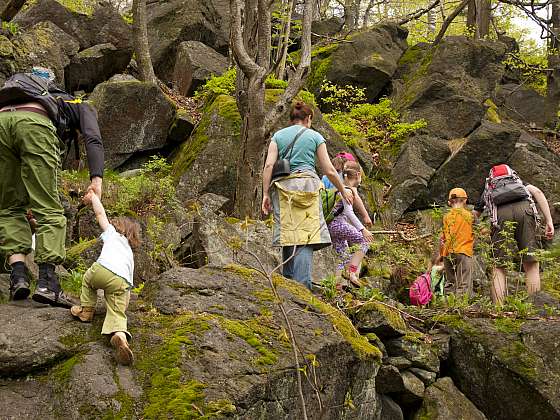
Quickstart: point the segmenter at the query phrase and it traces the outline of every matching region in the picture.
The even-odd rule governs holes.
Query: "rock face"
[[[323,40],[325,36],[332,36],[336,34],[342,30],[344,23],[344,19],[336,16],[330,17],[332,18],[312,22],[312,42],[314,43]]]
[[[187,96],[193,93],[213,75],[220,75],[226,71],[227,67],[227,58],[201,42],[195,41],[186,41],[178,45],[172,83],[181,94]]]
[[[75,2],[77,10],[73,10],[54,0],[38,0],[15,16],[14,22],[24,29],[41,22],[49,21],[56,25],[79,42],[81,49],[86,49],[98,44],[111,43],[118,49],[131,50],[131,29],[108,1],[89,6],[86,2]]]
[[[65,70],[66,80],[66,89],[69,93],[78,90],[84,90],[88,92],[92,91],[96,85],[108,79],[112,76],[125,70],[131,58],[131,50],[118,49],[111,43],[99,44],[84,50],[75,55]]]
[[[16,305],[8,304],[0,305],[0,321],[2,325],[2,332],[0,332],[0,377],[15,376],[23,376],[36,370],[42,369],[56,362],[60,359],[68,357],[77,352],[79,343],[73,341],[73,335],[77,334],[85,328],[81,324],[73,322],[67,310],[48,307],[33,307],[31,303],[27,302]]]
[[[395,105],[403,112],[403,116],[410,120],[425,119],[428,123],[427,131],[431,134],[444,139],[454,139],[467,137],[478,125],[486,112],[484,102],[493,96],[494,89],[501,79],[504,72],[503,60],[507,51],[506,46],[500,42],[470,40],[465,37],[447,37],[433,50],[429,44],[419,44],[409,48],[399,61],[399,68],[395,77],[393,97]]]
[[[521,123],[543,127],[545,123],[543,110],[545,106],[545,98],[535,91],[516,84],[502,85],[497,89],[495,103],[499,108],[508,118]]]
[[[367,99],[371,101],[375,100],[390,80],[397,68],[397,62],[407,47],[406,39],[408,34],[407,30],[394,24],[383,24],[365,32],[358,33],[352,36],[349,43],[342,43],[323,48],[317,51],[311,67],[308,83],[310,88],[314,93],[319,94],[322,81],[326,80],[343,87],[348,84],[365,88]]]
[[[155,85],[138,81],[126,81],[122,82],[106,82],[97,86],[89,98],[98,111],[98,118],[106,153],[105,160],[107,167],[116,168],[122,165],[135,153],[155,151],[165,146],[167,142],[167,134],[175,114],[175,106]]]
[[[419,412],[415,415],[414,420],[420,420],[426,418],[437,420],[457,419],[472,420],[485,420],[486,416],[476,408],[473,403],[466,398],[454,385],[452,379],[448,377],[444,377],[439,379],[432,385],[426,389],[422,406]]]
[[[211,0],[203,2],[195,0],[175,0],[155,2],[147,5],[149,38],[150,40],[151,54],[154,64],[154,68],[162,80],[171,81],[178,45],[184,41],[199,41],[223,54],[227,54],[229,41],[229,29],[230,23],[229,2],[225,0]]]
[[[57,81],[60,85],[64,86],[64,67],[70,63],[70,57],[77,53],[79,48],[78,42],[59,27],[53,23],[48,21],[37,23],[26,31],[20,33],[12,40],[13,46],[15,64],[13,70],[28,70],[35,65],[42,65],[50,68],[54,71]]]
[[[450,373],[459,388],[476,406],[483,410],[488,418],[510,420],[531,418],[547,420],[560,418],[560,395],[557,390],[560,385],[560,360],[558,356],[560,349],[560,324],[556,321],[538,321],[514,322],[510,325],[486,319],[455,321],[452,324],[453,334],[451,340]]]

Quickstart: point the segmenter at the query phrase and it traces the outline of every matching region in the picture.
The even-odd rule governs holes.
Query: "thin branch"
[[[440,4],[440,0],[435,0],[429,5],[425,8],[420,9],[408,15],[402,19],[398,22],[399,25],[403,25],[411,21],[419,18],[430,11],[435,8]]]
[[[443,38],[448,28],[452,22],[461,12],[468,4],[469,0],[463,0],[455,10],[447,17],[443,23],[439,33],[434,40],[431,48],[433,48],[439,44]]]
[[[256,62],[250,57],[245,47],[243,39],[242,20],[242,9],[241,0],[230,0],[231,25],[230,34],[230,44],[234,54],[237,63],[248,78],[256,74],[260,68]]]

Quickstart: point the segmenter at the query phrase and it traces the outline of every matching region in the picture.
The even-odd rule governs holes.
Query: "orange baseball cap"
[[[450,200],[454,198],[468,198],[467,194],[464,189],[460,188],[453,188],[449,193],[449,197],[448,197]]]

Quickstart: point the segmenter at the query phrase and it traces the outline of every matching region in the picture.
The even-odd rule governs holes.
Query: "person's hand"
[[[95,178],[92,178],[91,182],[87,189],[88,192],[92,191],[97,195],[99,199],[101,199],[102,191],[102,178],[98,177],[93,177]]]
[[[272,209],[270,197],[269,195],[263,195],[262,206],[262,212],[266,215],[268,215]]]
[[[351,191],[345,190],[342,195],[342,197],[348,204],[352,205],[354,200],[354,197]]]
[[[94,191],[88,189],[87,193],[85,195],[82,200],[82,202],[86,205],[91,205],[93,195],[95,195]]]
[[[373,225],[371,218],[368,215],[364,220],[364,224],[368,229],[372,227]]]
[[[363,229],[362,232],[364,239],[369,243],[373,242],[373,235],[369,230],[365,229]]]
[[[547,240],[551,240],[553,238],[555,229],[552,221],[548,221],[546,224],[545,233],[545,237]]]

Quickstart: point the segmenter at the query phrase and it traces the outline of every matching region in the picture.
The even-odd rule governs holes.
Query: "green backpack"
[[[336,189],[327,189],[325,188],[320,190],[320,193],[322,201],[322,208],[324,217],[327,224],[328,224],[334,220],[334,218],[341,214],[343,210],[343,206],[340,206],[336,211],[334,209],[337,203],[342,199],[340,195]]]

